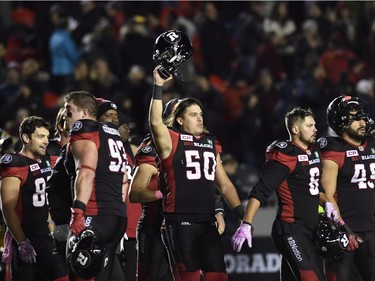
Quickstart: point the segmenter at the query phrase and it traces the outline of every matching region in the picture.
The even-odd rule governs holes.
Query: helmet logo
[[[165,40],[168,42],[173,44],[173,43],[181,41],[180,40],[181,36],[173,31],[170,32],[165,35]]]
[[[78,255],[76,260],[83,268],[87,267],[90,263],[90,255],[87,251],[83,250],[81,251],[80,251]]]
[[[342,233],[342,237],[341,237],[340,241],[344,249],[346,249],[349,244],[349,239],[346,233]]]

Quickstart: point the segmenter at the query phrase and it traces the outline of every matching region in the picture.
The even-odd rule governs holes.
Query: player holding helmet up
[[[281,273],[281,280],[286,281],[294,280],[313,281],[325,281],[323,262],[316,252],[314,240],[315,228],[318,223],[318,209],[322,188],[320,184],[322,169],[320,154],[316,142],[317,130],[314,115],[310,110],[296,107],[285,115],[285,123],[291,139],[284,141],[275,141],[268,147],[266,152],[267,160],[263,167],[260,179],[251,191],[245,215],[242,223],[232,238],[233,249],[239,253],[246,239],[247,245],[252,248],[252,238],[253,226],[251,225],[256,213],[266,198],[270,196],[272,192],[277,191],[279,209],[272,229],[272,238],[275,245],[282,256]]]
[[[226,281],[228,277],[225,271],[225,266],[223,250],[220,235],[215,225],[215,191],[219,188],[228,205],[239,212],[240,217],[243,213],[243,209],[234,185],[229,179],[222,165],[220,156],[221,146],[214,136],[208,133],[204,127],[203,109],[199,101],[192,98],[186,98],[181,100],[165,124],[162,117],[162,86],[173,77],[168,69],[169,76],[163,74],[162,68],[182,56],[188,47],[184,42],[185,34],[175,31],[169,31],[164,38],[171,45],[162,52],[167,57],[161,61],[155,61],[159,64],[154,71],[154,91],[150,106],[149,121],[153,139],[161,162],[161,168],[165,180],[166,192],[164,200],[165,232],[165,242],[173,268],[173,276],[176,281],[199,281],[201,270],[206,281]]]
[[[358,98],[349,96],[339,96],[332,101],[328,107],[327,112],[328,126],[338,135],[334,137],[328,137],[319,139],[323,162],[323,171],[322,184],[328,199],[339,212],[337,220],[344,226],[349,235],[349,243],[348,250],[340,260],[327,260],[327,277],[329,281],[351,281],[350,270],[352,262],[364,281],[375,280],[375,199],[374,195],[375,185],[375,138],[366,135],[373,123],[368,113],[365,106]]]

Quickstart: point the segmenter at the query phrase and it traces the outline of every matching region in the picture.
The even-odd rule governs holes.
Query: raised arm
[[[163,110],[162,97],[162,88],[165,83],[166,82],[172,79],[172,76],[165,80],[161,77],[158,71],[159,66],[154,69],[153,75],[154,79],[154,86],[153,93],[150,105],[149,118],[149,123],[153,138],[158,151],[160,158],[164,159],[169,156],[172,148],[172,142],[168,130],[167,126],[163,123],[162,114]]]

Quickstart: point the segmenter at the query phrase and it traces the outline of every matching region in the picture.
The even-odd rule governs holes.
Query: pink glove
[[[236,231],[231,240],[232,246],[234,251],[239,252],[241,252],[240,251],[245,240],[247,240],[249,248],[253,247],[252,246],[252,234],[253,228],[251,224],[250,223],[242,222],[238,229]]]
[[[2,255],[2,259],[3,263],[7,264],[11,264],[12,259],[13,247],[12,243],[13,239],[12,235],[8,229],[7,229],[4,236],[4,250]]]
[[[338,217],[338,213],[337,211],[331,202],[326,202],[325,205],[325,209],[326,217],[331,220],[337,223],[339,219]]]
[[[31,241],[27,239],[26,240],[19,243],[18,244],[18,249],[20,257],[23,262],[30,263],[35,263],[36,261],[36,254],[35,250],[31,244]]]
[[[84,212],[82,209],[76,208],[71,208],[72,214],[71,213],[70,228],[71,232],[76,236],[78,236],[85,228],[85,219]]]

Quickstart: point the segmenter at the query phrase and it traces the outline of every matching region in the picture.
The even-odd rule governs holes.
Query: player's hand
[[[9,230],[10,229],[7,229],[4,236],[4,248],[2,256],[2,262],[6,264],[11,264],[13,254],[13,244],[12,246],[13,237]]]
[[[241,252],[240,251],[245,240],[247,240],[247,242],[250,249],[252,246],[252,232],[253,228],[251,224],[244,222],[242,222],[240,226],[232,237],[231,241],[233,249],[237,252]]]
[[[335,222],[338,222],[339,219],[337,210],[335,209],[334,205],[330,202],[326,202],[325,205],[325,213],[327,218]]]
[[[35,263],[36,261],[36,252],[32,245],[30,240],[26,239],[27,240],[18,243],[18,249],[20,257],[21,260],[26,263]]]
[[[226,225],[225,222],[223,213],[219,212],[215,215],[216,220],[215,224],[219,234],[222,235],[224,233]]]
[[[364,242],[362,238],[357,235],[352,231],[348,225],[346,225],[344,221],[339,221],[340,224],[347,233],[349,238],[349,244],[347,248],[347,251],[352,251],[356,250],[359,246],[359,244]]]
[[[76,208],[71,208],[72,214],[71,213],[70,228],[71,232],[76,236],[78,236],[85,228],[85,221],[84,212],[82,209]]]
[[[69,226],[67,224],[63,224],[61,225],[55,225],[53,232],[53,238],[56,240],[60,242],[66,241],[68,237],[69,231]]]
[[[161,75],[160,76],[160,72],[163,66],[159,65],[157,66],[156,66],[153,72],[154,84],[158,86],[162,86],[168,81],[172,80],[173,78],[173,76],[171,74],[167,79],[163,79]]]

